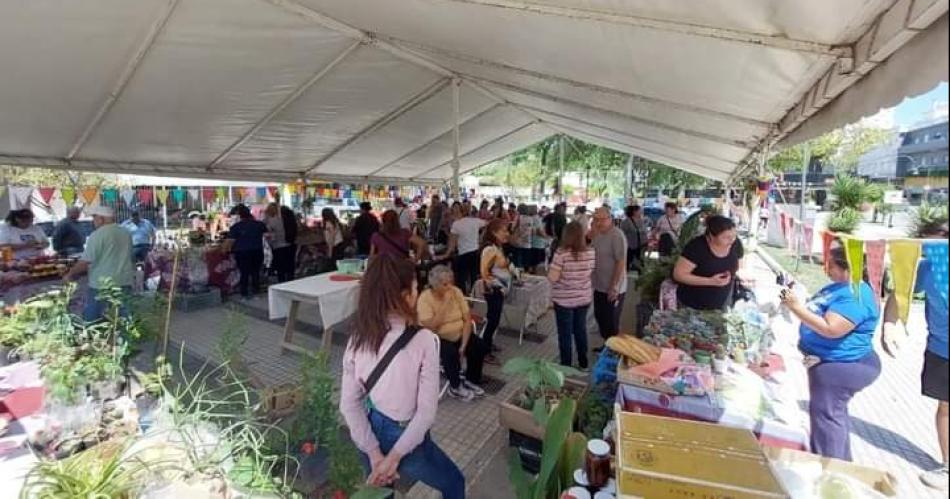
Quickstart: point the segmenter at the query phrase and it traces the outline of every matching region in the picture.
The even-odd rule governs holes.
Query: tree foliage
[[[14,185],[50,186],[69,187],[77,188],[85,186],[94,186],[99,187],[118,184],[115,175],[102,174],[51,169],[41,168],[31,168],[15,166],[0,165],[0,176],[2,183]]]
[[[825,162],[836,167],[839,172],[854,172],[861,157],[873,148],[886,142],[890,134],[889,130],[860,124],[855,124],[829,132],[806,143],[786,148],[771,157],[767,164],[767,171],[774,174],[786,172],[799,172],[802,168],[806,146],[810,147],[811,158],[823,158]]]

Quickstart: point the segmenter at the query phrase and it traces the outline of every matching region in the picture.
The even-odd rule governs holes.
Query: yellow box
[[[897,497],[897,479],[890,473],[872,468],[858,465],[848,462],[790,449],[762,446],[766,456],[774,462],[794,463],[799,462],[817,462],[821,464],[823,470],[848,476],[865,484],[888,497]]]
[[[618,491],[621,498],[663,499],[680,497],[698,499],[748,499],[788,497],[772,471],[770,464],[753,434],[746,430],[723,427],[719,425],[617,411],[618,427]]]

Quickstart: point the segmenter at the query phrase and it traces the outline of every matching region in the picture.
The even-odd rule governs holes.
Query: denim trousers
[[[455,464],[435,443],[428,432],[423,442],[410,453],[402,458],[398,467],[400,478],[420,481],[440,492],[444,499],[465,499],[465,477]],[[381,452],[385,455],[389,453],[404,431],[404,426],[376,410],[370,410],[368,416],[372,430],[380,445]],[[361,459],[368,474],[371,470],[369,456],[361,452]]]
[[[561,365],[572,366],[573,358],[572,346],[576,348],[577,352],[578,366],[583,369],[588,368],[588,344],[586,324],[589,304],[576,307],[564,307],[555,303],[554,307],[557,327],[560,359]]]
[[[99,290],[90,286],[86,291],[83,313],[83,319],[87,322],[91,322],[96,321],[103,317],[110,303],[106,300],[100,300],[98,296]],[[128,317],[129,313],[126,300],[131,294],[131,286],[121,286],[123,299],[119,309],[120,316],[124,317]]]
[[[873,352],[855,362],[822,362],[812,367],[808,371],[810,398],[809,410],[811,431],[811,451],[822,456],[848,461],[852,460],[850,440],[851,424],[848,406],[854,395],[873,383],[881,373],[881,363],[877,354]]]

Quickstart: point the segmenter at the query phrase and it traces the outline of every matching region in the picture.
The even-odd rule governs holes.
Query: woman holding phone
[[[686,307],[699,310],[721,310],[731,305],[736,275],[739,271],[744,253],[743,246],[738,239],[734,222],[726,217],[716,215],[707,218],[705,234],[694,239],[687,244],[674,266],[673,279],[678,284],[677,297],[680,304]]]

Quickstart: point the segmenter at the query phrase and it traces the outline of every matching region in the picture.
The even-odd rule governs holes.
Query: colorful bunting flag
[[[227,192],[226,188],[222,187],[219,187],[215,189],[214,194],[215,195],[214,199],[221,201],[227,200],[228,198]]]
[[[185,199],[186,191],[180,188],[177,188],[172,191],[172,197],[176,204],[181,205],[183,204]]]
[[[191,188],[187,190],[190,199],[194,202],[200,202],[202,199],[202,190],[199,188]]]
[[[215,190],[211,188],[201,190],[202,197],[205,203],[211,203],[215,198]]]
[[[836,237],[834,233],[826,231],[821,232],[822,240],[822,248],[823,260],[826,273],[827,272],[830,264],[830,253],[832,245]]]
[[[94,204],[98,199],[98,188],[94,187],[86,187],[81,189],[81,193],[84,204],[89,205]]]
[[[41,199],[43,200],[44,204],[49,205],[56,190],[56,187],[40,187],[38,190],[40,194]]]
[[[76,190],[71,187],[65,187],[60,190],[61,196],[66,205],[70,207],[74,205],[76,198]]]
[[[107,188],[102,191],[103,199],[106,204],[112,205],[116,204],[118,197],[118,193],[117,189],[113,188]]]
[[[865,241],[866,261],[866,266],[868,274],[869,283],[874,291],[875,299],[879,303],[882,295],[883,281],[885,267],[886,251],[886,242],[883,240]]]
[[[151,205],[153,200],[153,192],[152,188],[144,187],[137,190],[137,194],[139,201],[143,204],[147,205]]]
[[[897,303],[899,318],[906,324],[908,319],[915,283],[917,269],[921,254],[921,245],[919,241],[903,240],[891,240],[889,246],[889,251],[891,263],[891,271],[894,287],[894,296]]]
[[[267,196],[268,198],[268,189],[265,187],[257,187],[256,190],[256,198],[262,202],[266,202],[268,201]]]
[[[130,207],[134,204],[135,199],[136,195],[136,191],[133,189],[123,189],[120,194],[125,204]]]
[[[24,209],[30,207],[30,201],[34,188],[32,187],[15,186],[10,188],[11,198],[16,209]]]
[[[857,239],[848,237],[843,240],[846,257],[850,270],[850,278],[852,286],[856,291],[863,279],[864,263],[864,241]],[[861,295],[856,293],[859,299]]]
[[[269,197],[271,201],[275,201],[279,199],[278,192],[278,188],[275,186],[268,186],[266,188],[268,192]]]
[[[950,280],[948,264],[948,240],[932,240],[924,241],[922,245],[922,252],[930,266],[931,276],[935,286],[940,291],[944,306],[947,306],[948,300],[948,287],[950,287]]]
[[[167,207],[167,202],[169,194],[169,191],[165,188],[155,189],[155,195],[159,203]]]
[[[804,253],[810,257],[812,253],[813,244],[814,240],[814,226],[810,224],[805,223],[803,226],[803,235]]]

